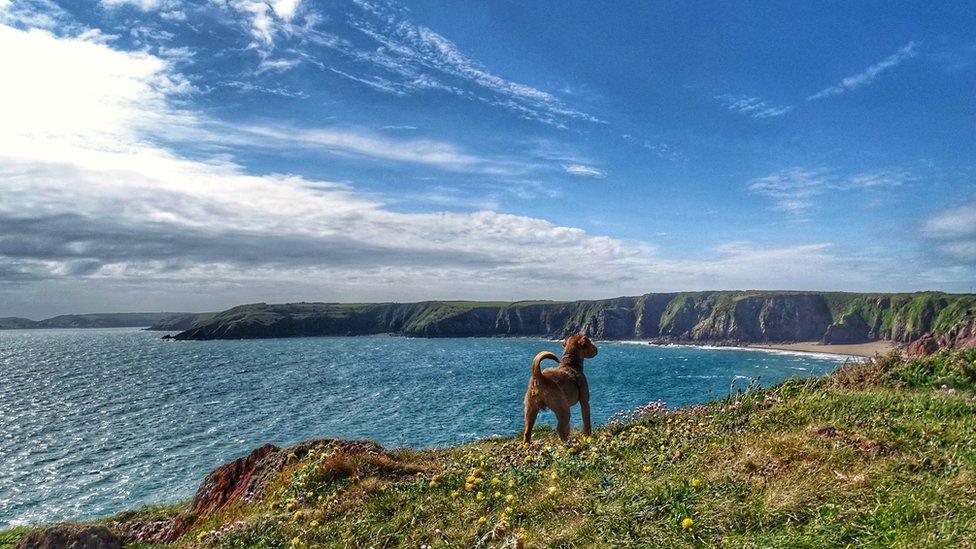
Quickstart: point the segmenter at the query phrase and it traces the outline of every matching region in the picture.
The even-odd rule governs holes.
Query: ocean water
[[[133,329],[0,331],[0,528],[23,524],[98,517],[146,504],[178,501],[190,497],[201,479],[215,467],[267,442],[283,445],[314,437],[368,438],[389,446],[441,446],[497,435],[512,436],[521,430],[521,406],[533,356],[541,350],[562,351],[559,342],[533,339],[411,339],[387,337],[316,338],[191,342],[163,341],[160,334]],[[763,384],[828,373],[839,365],[844,357],[689,347],[655,347],[644,344],[599,342],[599,356],[586,362],[595,424],[605,423],[611,415],[658,399],[676,407],[726,397],[733,379],[741,388],[758,375]],[[543,412],[539,423],[554,424],[552,412]],[[579,425],[578,407],[572,419]]]

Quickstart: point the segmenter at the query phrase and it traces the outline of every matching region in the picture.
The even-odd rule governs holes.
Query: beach
[[[879,354],[885,354],[896,348],[897,344],[891,341],[876,341],[858,344],[827,344],[815,342],[806,342],[775,344],[750,344],[745,347],[764,349],[845,355],[864,357],[872,357]]]

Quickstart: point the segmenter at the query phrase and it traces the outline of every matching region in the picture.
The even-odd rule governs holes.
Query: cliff
[[[831,292],[710,291],[702,292],[646,294],[641,296],[590,301],[556,302],[551,301],[501,302],[439,301],[412,303],[345,304],[335,303],[252,304],[194,318],[193,326],[176,335],[175,339],[230,339],[316,336],[394,334],[417,337],[532,336],[560,338],[582,332],[603,340],[649,339],[666,341],[763,343],[822,340],[827,343],[855,343],[876,340],[913,341],[928,333],[944,335],[976,316],[976,295],[927,292],[908,294],[866,294]]]

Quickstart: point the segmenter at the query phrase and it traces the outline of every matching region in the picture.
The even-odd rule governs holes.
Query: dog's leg
[[[591,434],[591,427],[590,408],[588,400],[581,400],[581,410],[583,425],[583,435],[589,437]]]
[[[561,440],[564,442],[568,441],[571,427],[570,409],[566,406],[561,406],[554,409],[557,419],[557,432]]]
[[[525,422],[523,434],[523,440],[525,444],[531,444],[531,440],[533,427],[540,409],[534,402],[530,402],[529,399],[526,399],[525,406],[525,413],[524,420]]]

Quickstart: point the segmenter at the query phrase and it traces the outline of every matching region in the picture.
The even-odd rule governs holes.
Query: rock
[[[112,524],[126,542],[133,541],[148,543],[169,543],[175,540],[190,527],[180,516],[175,518],[149,521],[128,520],[119,521]]]
[[[46,528],[32,533],[17,543],[14,549],[121,549],[123,545],[119,537],[103,526],[86,526],[62,524]]]
[[[934,353],[940,349],[940,343],[932,333],[925,333],[923,336],[910,343],[906,350],[906,355],[909,357],[923,357]]]
[[[976,317],[966,322],[961,323],[954,327],[946,337],[947,341],[952,348],[963,349],[976,348]]]
[[[244,500],[250,486],[252,478],[257,470],[258,463],[268,455],[281,450],[276,445],[266,444],[255,449],[247,456],[222,465],[209,474],[200,485],[192,501],[190,509],[191,513],[199,518],[203,517],[232,503]]]

